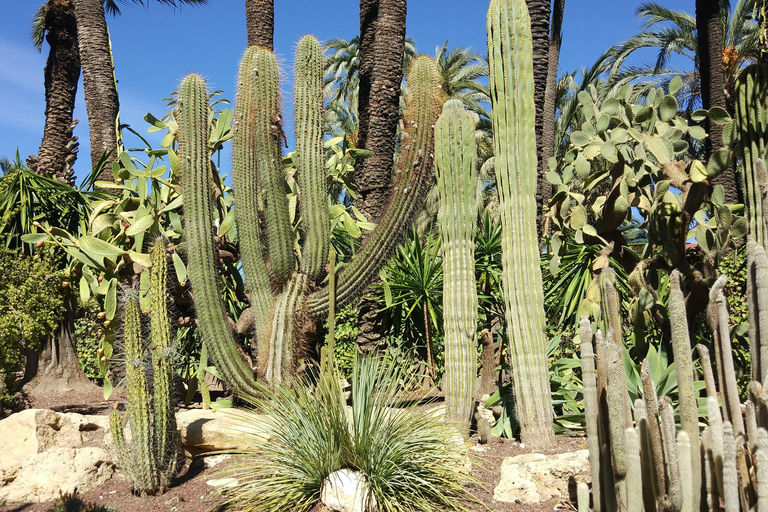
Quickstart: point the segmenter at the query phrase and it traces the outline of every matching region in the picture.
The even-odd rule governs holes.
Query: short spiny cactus
[[[258,352],[255,371],[261,379],[271,383],[289,381],[302,351],[304,331],[328,312],[329,292],[323,282],[329,251],[330,220],[328,212],[327,177],[323,163],[322,54],[318,40],[306,35],[297,46],[295,92],[296,162],[302,214],[303,247],[299,263],[293,251],[294,235],[289,220],[280,152],[283,137],[279,99],[278,69],[273,52],[260,48],[248,48],[241,63],[234,133],[233,179],[239,242]],[[247,398],[258,396],[260,388],[251,369],[239,354],[218,291],[210,169],[206,147],[207,135],[206,83],[197,75],[188,75],[181,84],[177,112],[180,168],[185,189],[185,206],[189,252],[189,270],[202,336],[223,378],[237,394]],[[377,274],[401,238],[422,199],[433,165],[433,128],[444,99],[435,62],[425,56],[415,59],[408,76],[409,90],[401,155],[396,165],[396,180],[389,208],[365,244],[337,275],[336,302],[340,307],[354,300]]]
[[[150,348],[152,368],[148,369],[145,354],[145,343],[141,335],[142,330],[141,311],[138,294],[132,291],[127,294],[123,319],[124,331],[127,398],[127,424],[131,433],[131,442],[127,443],[124,433],[125,423],[117,409],[110,416],[110,427],[117,450],[120,466],[137,493],[144,495],[152,495],[164,492],[176,471],[179,445],[171,387],[173,355],[166,303],[166,277],[167,273],[166,246],[162,240],[158,240],[151,251],[152,267],[150,271],[149,303],[150,307]],[[154,386],[151,392],[149,386],[150,380]]]

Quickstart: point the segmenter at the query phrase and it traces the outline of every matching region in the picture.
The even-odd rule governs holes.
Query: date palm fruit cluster
[[[668,511],[719,510],[722,502],[727,510],[763,510],[768,504],[768,258],[763,247],[751,239],[748,243],[748,300],[753,373],[747,403],[740,403],[732,354],[727,305],[723,290],[727,277],[721,276],[711,288],[708,318],[714,339],[716,370],[712,369],[709,351],[702,345],[698,346],[706,392],[706,428],[700,430],[699,411],[684,295],[681,286],[681,273],[676,270],[671,273],[670,312],[672,339],[678,385],[680,430],[676,432],[675,413],[669,397],[658,397],[647,359],[641,366],[643,397],[630,404],[626,383],[617,294],[612,282],[610,268],[601,272],[601,304],[606,304],[605,337],[599,329],[594,334],[588,317],[581,317],[580,330],[586,423],[592,483],[592,511]],[[583,482],[579,486],[579,510],[589,510],[589,488]]]
[[[110,417],[110,427],[116,447],[120,467],[133,486],[134,491],[142,495],[162,494],[167,488],[170,480],[176,473],[180,442],[176,428],[175,407],[172,390],[173,366],[173,350],[166,298],[167,255],[165,242],[161,238],[155,242],[150,254],[152,261],[147,303],[149,312],[150,334],[148,343],[142,338],[142,313],[138,291],[126,292],[123,323],[124,335],[127,399],[127,418],[123,417],[116,409]],[[131,438],[129,442],[124,433],[126,425],[130,429]]]
[[[251,46],[243,57],[240,68],[234,131],[233,184],[238,235],[257,355],[256,369],[248,366],[238,352],[219,293],[210,163],[207,145],[208,91],[204,80],[194,73],[184,78],[180,86],[175,117],[179,125],[178,135],[181,178],[184,188],[189,271],[201,333],[223,379],[240,397],[259,396],[259,385],[253,375],[269,383],[290,382],[305,344],[302,332],[311,331],[314,322],[328,313],[330,291],[323,284],[329,252],[329,229],[327,175],[323,163],[322,51],[318,40],[306,35],[297,45],[294,94],[297,178],[300,190],[302,243],[300,254],[294,250],[295,235],[288,211],[280,149],[283,138],[277,62],[272,51]],[[409,95],[405,117],[405,142],[396,165],[396,180],[390,205],[366,243],[337,274],[336,302],[340,307],[353,301],[379,272],[400,239],[421,202],[433,165],[433,128],[444,100],[435,63],[426,56],[415,59],[408,75]]]

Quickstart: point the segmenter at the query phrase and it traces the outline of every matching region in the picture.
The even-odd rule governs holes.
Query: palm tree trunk
[[[97,166],[105,152],[110,152],[106,164],[98,176],[98,180],[113,181],[111,164],[116,158],[117,138],[117,123],[119,107],[109,36],[102,0],[74,0],[81,65],[83,73],[83,83],[86,108],[88,116],[91,148],[91,162],[93,167]]]
[[[248,46],[257,46],[271,50],[273,50],[274,16],[274,0],[245,0],[246,25],[247,33],[247,42]]]
[[[555,101],[560,48],[562,40],[562,26],[565,0],[554,0],[554,4],[550,29],[547,73],[542,116],[542,131],[541,156],[538,161],[539,171],[539,181],[537,187],[537,203],[541,211],[552,197],[552,188],[545,177],[548,170],[548,159],[554,156],[555,138],[555,120],[556,108]],[[538,217],[538,226],[540,237],[543,233],[543,219]]]
[[[45,90],[46,104],[44,133],[37,156],[31,156],[27,161],[30,170],[38,174],[53,177],[62,183],[74,185],[74,178],[72,168],[77,151],[74,141],[70,144],[74,127],[73,118],[76,91],[80,73],[80,63],[78,50],[77,31],[73,0],[49,0],[44,7],[44,21],[47,40],[50,50],[45,70]]]
[[[548,167],[548,161],[543,152],[543,140],[544,134],[543,125],[545,94],[549,62],[548,58],[551,4],[551,0],[525,0],[531,20],[531,25],[533,40],[533,66],[535,117],[535,132],[537,152],[538,170],[536,201],[536,224],[539,238],[542,234],[543,224],[543,209],[551,188],[545,177]]]
[[[400,91],[403,74],[403,58],[405,47],[405,26],[407,6],[406,0],[360,0],[359,88],[358,97],[358,146],[374,153],[370,158],[358,161],[355,166],[355,180],[358,190],[358,197],[354,204],[367,218],[376,221],[382,216],[389,199],[398,120]],[[370,351],[381,342],[382,332],[378,311],[365,305],[367,301],[363,299],[359,316],[358,346],[364,352]]]
[[[389,196],[398,120],[400,90],[403,74],[403,58],[405,43],[406,0],[361,0],[360,7],[361,31],[359,76],[360,74],[358,147],[371,151],[373,155],[356,166],[355,179],[358,190],[357,208],[373,221],[378,220],[385,208]]]
[[[707,109],[717,106],[728,109],[726,99],[722,57],[723,53],[721,21],[720,12],[722,3],[718,0],[696,0],[696,17],[699,70],[701,85],[701,93],[703,108]],[[725,202],[733,204],[741,202],[733,165],[719,176],[713,180],[713,184],[719,184],[723,186],[725,194]],[[706,158],[708,159],[712,152],[723,147],[723,126],[707,121],[706,127],[709,137],[705,142]]]

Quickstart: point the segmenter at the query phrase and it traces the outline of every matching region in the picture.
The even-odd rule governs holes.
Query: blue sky
[[[174,10],[155,3],[146,8],[131,4],[121,5],[122,16],[106,18],[110,26],[121,107],[121,120],[144,134],[147,126],[142,117],[149,111],[160,118],[167,111],[164,100],[187,72],[197,72],[208,78],[210,87],[224,91],[222,96],[234,101],[238,62],[246,44],[243,0],[210,0],[209,5]],[[43,131],[44,107],[43,71],[48,51],[47,44],[39,54],[31,45],[29,35],[32,16],[43,0],[7,0],[2,4],[3,30],[0,34],[0,156],[13,157],[18,146],[21,158],[37,151]],[[639,25],[633,14],[639,1],[611,0],[580,1],[568,0],[566,5],[560,66],[560,73],[591,65],[610,45],[626,39],[638,31]],[[408,5],[407,34],[415,40],[419,52],[434,55],[435,49],[449,39],[449,47],[469,46],[486,55],[485,18],[488,2],[475,0],[411,0]],[[358,1],[277,0],[275,10],[275,49],[287,73],[283,89],[288,93],[294,45],[303,34],[312,33],[322,41],[336,37],[351,39],[359,30]],[[74,166],[79,177],[90,164],[86,118],[81,81],[75,115],[81,121],[75,133],[80,141],[79,159]],[[694,0],[658,0],[666,7],[694,12]],[[286,118],[291,119],[290,108],[286,108]],[[153,145],[159,146],[159,139],[152,138]],[[650,52],[644,59],[654,60]]]

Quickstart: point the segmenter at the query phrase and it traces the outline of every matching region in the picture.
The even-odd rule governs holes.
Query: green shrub
[[[90,379],[97,379],[100,375],[99,359],[100,357],[99,350],[104,331],[103,325],[98,318],[101,308],[99,304],[92,298],[85,304],[81,304],[75,322],[75,337],[77,354],[82,368],[86,376]]]
[[[415,409],[416,400],[408,400],[411,405],[397,407],[398,396],[402,391],[403,371],[399,365],[366,359],[356,362],[352,377],[352,409],[348,412],[346,400],[337,379],[321,378],[317,388],[302,384],[290,389],[281,386],[265,391],[267,397],[255,404],[265,416],[252,415],[245,434],[262,437],[265,427],[271,431],[271,440],[261,448],[243,453],[242,461],[226,473],[237,481],[226,480],[232,486],[223,486],[222,491],[228,498],[226,505],[235,510],[264,511],[308,511],[319,501],[322,481],[336,470],[347,468],[364,473],[381,511],[408,510],[434,511],[462,509],[461,500],[471,500],[464,484],[468,477],[460,472],[460,447],[449,440],[454,431],[444,423],[440,415]]]
[[[6,391],[12,391],[15,379],[15,372],[22,370],[24,349],[38,351],[44,338],[53,332],[61,317],[64,298],[64,284],[68,285],[65,275],[62,271],[57,271],[50,257],[27,257],[18,252],[2,248],[0,252],[0,328],[0,375]]]
[[[50,512],[120,512],[116,509],[111,507],[106,507],[89,502],[85,502],[78,498],[77,492],[71,493],[61,493],[54,507]]]

